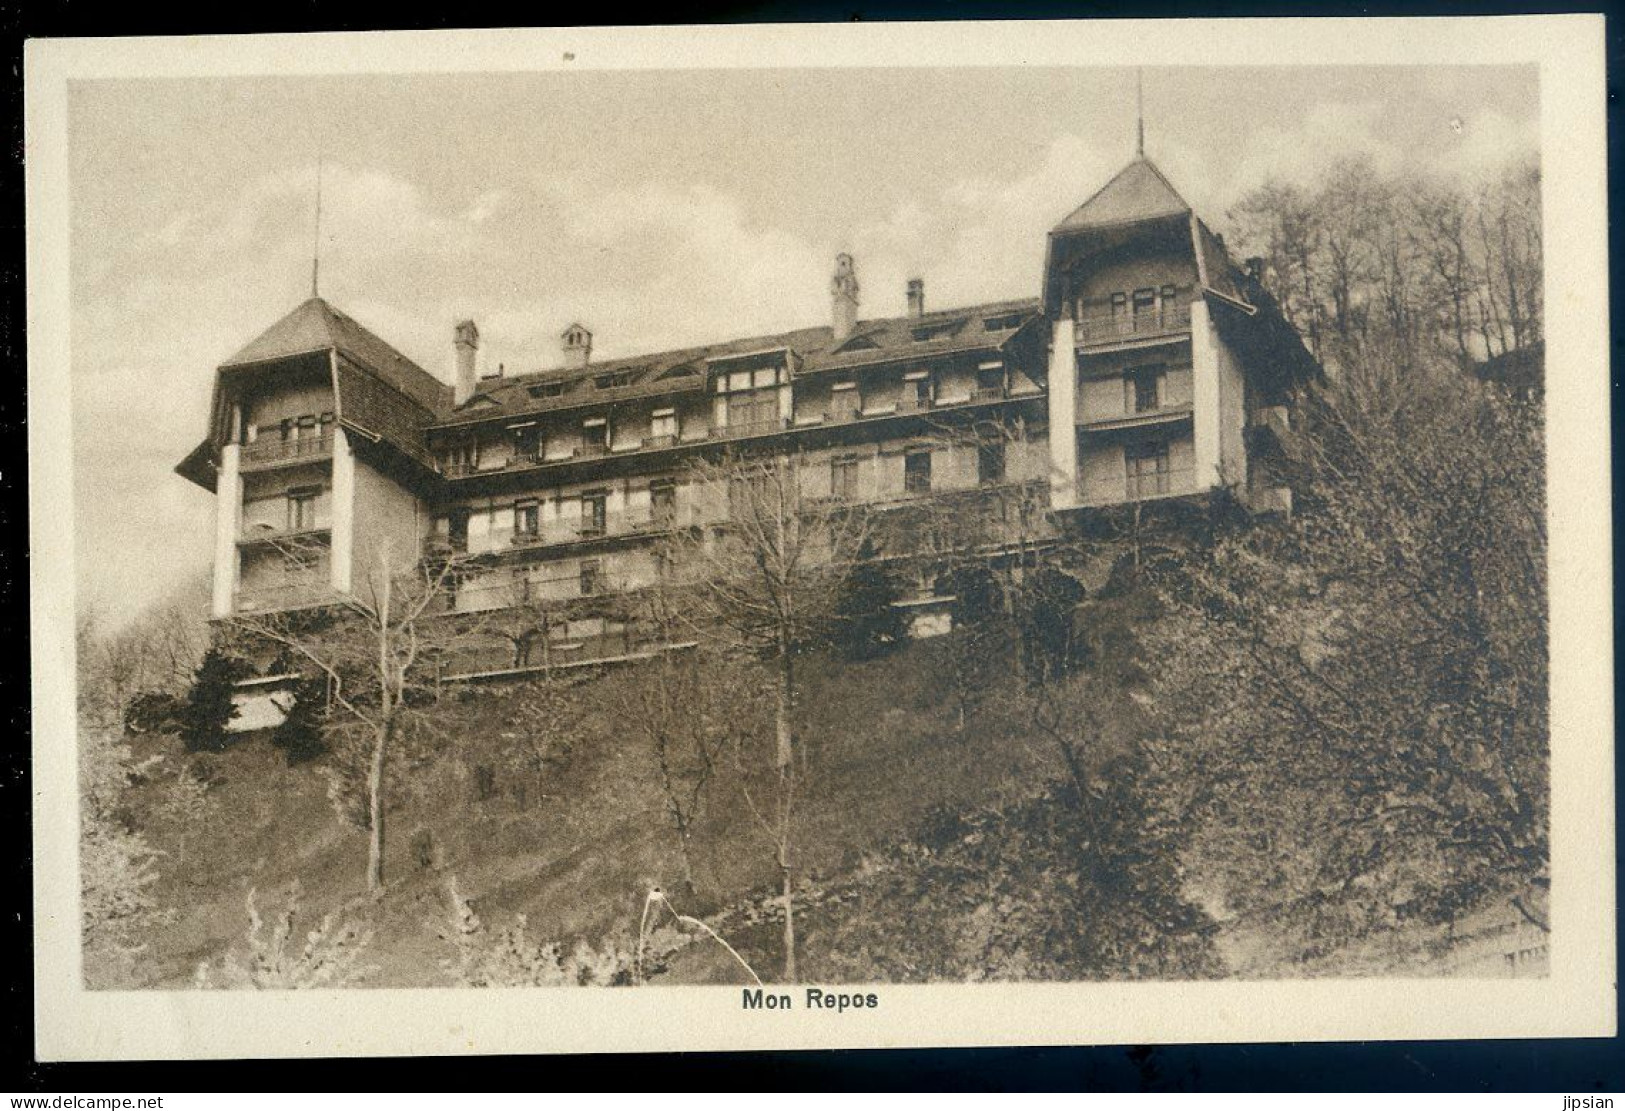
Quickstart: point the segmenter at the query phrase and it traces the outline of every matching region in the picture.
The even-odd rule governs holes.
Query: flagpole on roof
[[[1145,135],[1143,101],[1143,69],[1136,67],[1136,108],[1137,124],[1136,157],[1144,158],[1144,141]]]
[[[324,155],[319,155],[316,181],[311,282],[311,294],[313,298],[319,296],[319,260],[321,225],[322,182]]]

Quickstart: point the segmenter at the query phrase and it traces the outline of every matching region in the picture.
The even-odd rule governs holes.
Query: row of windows
[[[769,431],[782,426],[778,383],[783,372],[769,369],[737,372],[718,379],[718,388],[724,399],[724,428]],[[612,434],[607,416],[585,418],[577,428],[551,430],[552,443],[562,459],[577,448],[588,452],[609,450]],[[509,425],[513,460],[534,463],[547,459],[550,433],[538,421]],[[865,409],[865,396],[857,381],[842,381],[832,385],[827,419],[837,422],[853,419]],[[904,378],[899,404],[905,411],[929,408],[937,399],[937,382],[929,372],[916,372]],[[653,446],[675,444],[682,430],[675,408],[661,408],[651,414],[647,443]],[[459,471],[477,470],[480,466],[481,442],[472,435],[453,444],[441,457],[448,470]],[[976,371],[977,398],[1002,396],[1004,384],[1003,368],[986,368]]]
[[[289,442],[296,442],[329,434],[336,416],[331,410],[294,416],[260,424],[254,428],[256,442],[269,438]],[[250,443],[249,428],[246,424],[242,431],[241,443]]]
[[[588,490],[567,500],[579,500],[580,510],[578,535],[587,538],[606,534],[608,520],[608,490]],[[862,455],[843,455],[830,460],[830,489],[832,498],[851,501],[861,498],[858,474]],[[904,491],[909,494],[928,494],[932,488],[932,451],[925,446],[904,452]],[[1003,439],[987,438],[977,444],[977,481],[983,485],[1004,482],[1006,471],[1006,451]],[[659,525],[676,519],[676,480],[668,478],[650,482],[650,522]],[[520,498],[512,504],[513,533],[517,536],[541,536],[541,499]],[[447,513],[447,541],[454,550],[466,551],[472,508],[458,506]]]
[[[1112,292],[1101,301],[1091,301],[1079,296],[1073,303],[1074,319],[1080,321],[1095,315],[1097,311],[1093,306],[1105,303],[1110,305],[1110,315],[1114,318],[1135,318],[1149,316],[1169,311],[1177,306],[1179,301],[1179,288],[1171,283],[1160,286],[1150,286]]]

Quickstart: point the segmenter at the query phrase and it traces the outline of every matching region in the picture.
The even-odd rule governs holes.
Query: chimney
[[[844,342],[851,334],[856,323],[859,300],[859,286],[856,278],[853,259],[849,253],[837,254],[835,272],[831,282],[832,305],[832,322],[833,338],[836,343]]]
[[[455,325],[454,334],[456,373],[454,391],[454,403],[459,406],[467,402],[473,395],[477,378],[476,369],[476,357],[479,344],[478,328],[472,320],[465,320]]]
[[[592,346],[592,333],[580,323],[572,323],[561,335],[561,344],[564,363],[567,367],[579,369],[587,366],[590,361]]]
[[[1259,256],[1252,256],[1244,259],[1244,268],[1249,278],[1255,282],[1262,282],[1264,259]]]
[[[923,278],[911,278],[907,284],[907,294],[908,316],[915,318],[923,317],[925,311]]]

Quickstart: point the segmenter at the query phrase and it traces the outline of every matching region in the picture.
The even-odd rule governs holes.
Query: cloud
[[[411,252],[458,252],[496,245],[479,231],[499,210],[506,196],[500,190],[482,193],[460,212],[442,211],[428,203],[418,185],[382,170],[330,164],[321,169],[321,240],[324,255],[336,255],[361,263]],[[219,221],[218,244],[222,251],[238,251],[271,243],[295,244],[307,253],[312,243],[315,217],[316,167],[292,168],[260,177],[247,184]]]

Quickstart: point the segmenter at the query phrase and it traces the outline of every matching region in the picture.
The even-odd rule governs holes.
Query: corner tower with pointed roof
[[[1224,487],[1258,507],[1285,509],[1287,496],[1248,457],[1248,427],[1262,411],[1283,404],[1292,380],[1303,374],[1307,357],[1295,335],[1270,326],[1274,308],[1260,287],[1231,262],[1222,246],[1163,173],[1142,153],[1049,232],[1041,301],[1050,330],[1049,392],[1052,510],[1062,511],[1193,495]]]
[[[208,435],[177,468],[181,475],[216,493],[216,541],[213,616],[323,604],[353,589],[358,563],[393,548],[407,562],[417,558],[418,492],[435,471],[422,429],[447,403],[450,391],[433,376],[321,297],[310,297],[221,364],[217,369]]]

